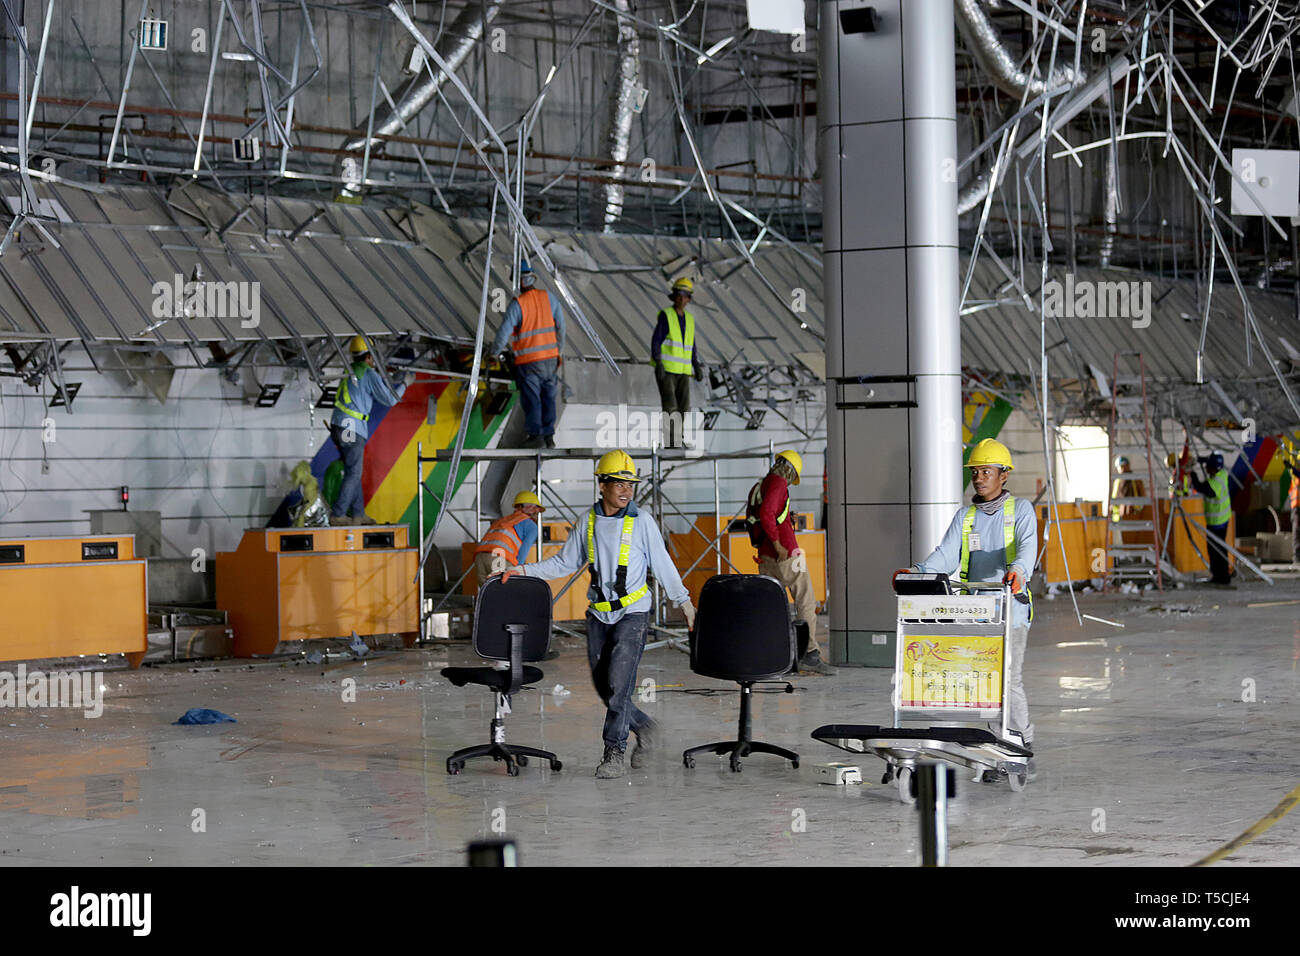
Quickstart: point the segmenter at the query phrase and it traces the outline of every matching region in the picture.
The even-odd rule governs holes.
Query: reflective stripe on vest
[[[649,592],[648,583],[643,582],[641,586],[629,593],[626,589],[627,566],[629,561],[634,524],[634,516],[625,515],[622,526],[616,575],[613,586],[618,596],[613,600],[589,602],[589,607],[594,610],[606,612],[627,607],[644,597]],[[595,521],[595,509],[589,512],[587,526],[587,550],[589,561],[592,587],[598,596],[602,595],[599,572],[597,566],[596,551],[594,535]]]
[[[761,481],[752,487],[748,501],[750,508],[756,513],[752,515],[747,514],[745,521],[752,527],[762,526],[756,512],[762,504],[761,489]],[[781,512],[777,517],[775,522],[778,526],[784,523],[789,515],[789,497],[787,493],[787,500]]]
[[[516,366],[559,357],[557,332],[548,294],[543,290],[531,289],[521,293],[516,300],[520,306],[522,318],[512,337],[511,350]]]
[[[514,528],[523,520],[533,520],[525,512],[515,512],[510,515],[495,520],[476,549],[476,553],[489,553],[498,548],[504,550],[508,559],[513,566],[519,564],[519,553],[522,547],[522,539]]]
[[[1205,518],[1206,524],[1216,526],[1225,525],[1229,522],[1231,515],[1231,507],[1228,492],[1228,473],[1221,468],[1215,475],[1209,478],[1208,483],[1214,493],[1213,497],[1207,498],[1205,504]]]
[[[369,370],[369,366],[363,362],[358,362],[353,365],[348,376],[344,377],[337,390],[334,407],[347,415],[365,422],[369,419],[369,414],[362,414],[352,406],[352,402],[349,385],[351,378],[355,377],[359,388],[362,381]]]
[[[1008,570],[1018,554],[1015,536],[1015,498],[1009,495],[1003,504],[1003,518],[1005,561]],[[963,517],[960,559],[960,582],[968,582],[971,550],[969,540],[977,508],[971,505]],[[1025,591],[1030,598],[1029,613],[1032,622],[1032,594],[1026,580]]]
[[[662,310],[659,314],[665,317],[667,328],[667,334],[660,347],[660,365],[664,371],[675,374],[692,375],[693,371],[694,318],[691,312],[685,312],[685,327],[684,334],[675,308]]]

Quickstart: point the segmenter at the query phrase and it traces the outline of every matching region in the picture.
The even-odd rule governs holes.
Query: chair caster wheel
[[[800,765],[798,760],[792,760],[791,765],[792,769],[798,769]]]
[[[553,772],[557,772],[561,771],[563,764],[559,759],[550,761],[550,768]]]
[[[519,765],[513,762],[507,762],[507,773],[511,776],[519,776]]]
[[[521,755],[515,758],[519,766],[524,767],[528,766],[528,760],[527,756]]]
[[[730,762],[730,768],[733,772],[738,773],[742,772],[743,767],[741,761],[733,758]]]
[[[689,769],[693,769],[696,765],[696,760],[692,757],[688,756],[683,758],[683,762],[685,767]]]
[[[447,772],[451,775],[458,775],[463,768],[463,764],[458,762],[456,763],[447,763]]]

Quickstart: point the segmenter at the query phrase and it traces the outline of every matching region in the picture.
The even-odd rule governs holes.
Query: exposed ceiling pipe
[[[1103,209],[1105,234],[1101,242],[1100,255],[1100,267],[1106,268],[1110,267],[1118,225],[1119,202],[1117,160],[1116,152],[1112,149],[1108,151],[1105,174],[1105,192]]]
[[[1003,44],[997,30],[982,10],[980,0],[954,0],[958,27],[976,59],[998,89],[1015,98],[1027,100],[1063,85],[1074,87],[1085,81],[1086,77],[1081,69],[1077,76],[1072,66],[1058,66],[1047,79],[1033,77],[1018,65],[1018,61]],[[1029,89],[1028,97],[1024,96],[1026,85]]]
[[[357,198],[362,192],[363,155],[369,142],[372,151],[389,136],[398,133],[434,99],[447,80],[447,74],[430,63],[413,76],[392,95],[395,107],[385,104],[376,107],[373,124],[362,124],[342,146],[346,153],[336,160],[335,175],[340,176],[344,183],[341,193],[342,198]],[[469,3],[445,29],[434,48],[453,71],[459,68],[483,36],[489,23],[497,16],[503,5],[503,0],[483,0],[478,3]]]
[[[639,87],[640,46],[635,24],[631,18],[631,0],[611,0],[618,11],[616,73],[609,97],[609,120],[605,152],[610,160],[614,176],[621,178],[625,175],[625,164],[629,154],[632,124]],[[623,211],[625,190],[622,182],[610,181],[597,187],[603,201],[603,231],[611,234]]]

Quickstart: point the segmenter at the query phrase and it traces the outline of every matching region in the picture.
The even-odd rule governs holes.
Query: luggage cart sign
[[[1003,635],[950,636],[909,634],[905,638],[900,705],[905,707],[995,710],[1002,706]]]

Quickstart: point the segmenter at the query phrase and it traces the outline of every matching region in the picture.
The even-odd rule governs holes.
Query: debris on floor
[[[204,708],[191,708],[178,720],[173,723],[179,725],[198,725],[213,724],[225,722],[237,722],[234,718],[216,710]]]

